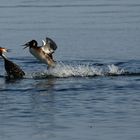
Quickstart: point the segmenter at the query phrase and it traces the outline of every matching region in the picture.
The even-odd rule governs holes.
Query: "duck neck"
[[[1,54],[1,57],[5,60],[9,59],[3,54]]]

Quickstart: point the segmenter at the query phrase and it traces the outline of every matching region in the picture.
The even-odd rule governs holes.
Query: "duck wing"
[[[45,53],[50,54],[54,53],[54,52],[57,48],[57,46],[55,42],[51,39],[47,37],[46,36],[46,41],[42,40],[43,42],[42,49]]]
[[[57,46],[55,42],[50,38],[46,37],[46,43],[50,44],[50,47],[54,50],[58,49],[57,48]]]

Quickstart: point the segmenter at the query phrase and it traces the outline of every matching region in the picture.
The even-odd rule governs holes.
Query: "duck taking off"
[[[42,42],[43,42],[42,46],[38,46],[38,44],[36,40],[32,40],[23,45],[24,47],[25,45],[24,49],[28,47],[29,47],[29,50],[31,54],[37,58],[37,59],[46,64],[48,64],[49,69],[51,67],[55,67],[56,63],[56,61],[54,61],[53,56],[53,54],[57,48],[57,46],[55,42],[51,39],[47,37],[45,42],[43,39]]]
[[[8,52],[8,49],[0,47],[0,56],[3,58],[6,72],[7,72],[7,75],[9,79],[16,79],[23,78],[23,77],[25,74],[23,70],[16,64],[9,60],[4,54],[6,52]]]

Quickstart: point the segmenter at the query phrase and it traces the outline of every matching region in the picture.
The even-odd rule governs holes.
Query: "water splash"
[[[86,77],[93,76],[102,75],[102,70],[89,65],[66,65],[62,63],[60,65],[59,63],[56,67],[56,68],[49,70],[48,73],[50,75],[52,75],[56,77]]]
[[[109,70],[108,74],[113,75],[120,75],[126,73],[126,71],[124,69],[120,68],[119,67],[114,65],[113,63],[112,65],[108,65]]]
[[[51,77],[58,78],[76,77],[92,77],[99,76],[116,75],[121,75],[125,73],[125,70],[116,66],[112,64],[113,65],[107,65],[103,67],[99,66],[101,67],[94,66],[89,64],[68,64],[60,63],[56,65],[56,67],[51,69],[39,72],[32,73],[30,76],[32,75],[33,78],[41,78],[39,79]],[[105,67],[107,68],[104,68]]]

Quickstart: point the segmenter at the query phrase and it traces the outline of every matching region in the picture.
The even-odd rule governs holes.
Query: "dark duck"
[[[54,61],[53,56],[53,54],[57,48],[57,46],[55,42],[51,39],[47,37],[46,36],[46,41],[42,40],[43,43],[42,46],[38,46],[38,44],[36,40],[32,40],[23,45],[24,46],[25,46],[24,48],[30,47],[29,48],[30,53],[34,56],[39,60],[44,63],[48,65],[48,68],[52,68],[55,67],[56,63],[56,61]]]
[[[0,55],[3,59],[4,60],[5,70],[6,70],[8,79],[18,79],[23,78],[23,77],[25,74],[23,70],[16,64],[9,60],[4,54],[4,53],[8,52],[8,49],[0,47]]]

